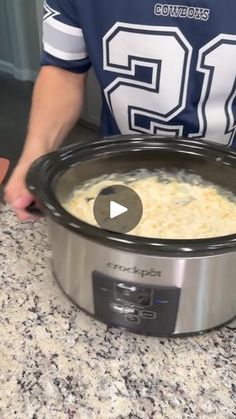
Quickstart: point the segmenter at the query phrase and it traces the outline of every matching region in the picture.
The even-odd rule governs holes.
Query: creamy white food
[[[102,176],[78,186],[63,204],[64,208],[70,213],[81,220],[92,225],[97,225],[93,213],[94,202],[101,189],[117,184],[128,186],[134,190],[142,200],[143,208],[143,215],[140,222],[133,230],[128,233],[133,235],[153,238],[174,239],[192,239],[218,237],[236,233],[236,197],[230,192],[204,181],[201,177],[180,171],[175,173],[169,173],[162,170],[150,172],[145,169],[125,174],[115,174],[107,176]]]

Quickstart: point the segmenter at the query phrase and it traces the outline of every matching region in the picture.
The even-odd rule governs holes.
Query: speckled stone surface
[[[50,254],[44,221],[34,224],[18,223],[12,212],[0,202],[0,419],[7,419],[98,419],[129,418],[133,419],[164,418],[178,419],[193,418],[235,418],[236,412],[235,329],[228,327],[202,336],[178,339],[149,338],[136,335],[117,329],[109,329],[104,325],[92,319],[77,308],[64,296],[53,278],[50,267]]]

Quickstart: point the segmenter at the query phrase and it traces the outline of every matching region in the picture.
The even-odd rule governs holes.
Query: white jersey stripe
[[[52,17],[45,20],[44,24],[47,24],[51,26],[61,32],[75,36],[79,37],[83,37],[83,33],[81,29],[61,22],[56,19]]]
[[[86,45],[83,37],[74,36],[68,33],[62,32],[48,24],[45,20],[43,27],[43,40],[52,47],[59,50],[63,51],[67,53],[76,54],[86,53]]]
[[[56,48],[55,48],[48,43],[44,41],[43,44],[44,51],[55,57],[59,59],[66,60],[66,61],[81,60],[87,58],[88,56],[87,52],[75,53],[71,53],[62,51]]]

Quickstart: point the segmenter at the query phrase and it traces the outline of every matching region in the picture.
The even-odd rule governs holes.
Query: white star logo
[[[45,2],[44,7],[44,11],[45,11],[44,15],[43,20],[46,20],[50,18],[54,18],[56,16],[60,15],[60,13],[53,9]]]

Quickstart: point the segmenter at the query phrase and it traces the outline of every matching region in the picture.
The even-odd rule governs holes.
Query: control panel
[[[135,332],[156,336],[169,336],[174,332],[178,308],[180,293],[180,288],[171,286],[151,286],[140,283],[135,283],[127,281],[121,281],[98,272],[96,270],[93,274],[93,284],[95,311],[95,316],[100,320],[110,325],[124,327]]]

